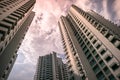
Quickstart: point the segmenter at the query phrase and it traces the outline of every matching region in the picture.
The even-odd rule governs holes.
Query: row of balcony
[[[83,37],[84,40],[83,41],[85,41],[85,43],[81,44],[81,46],[86,44],[86,43],[88,43],[87,39],[85,38],[84,34],[86,34],[87,33],[87,35],[86,36],[89,36],[91,34],[91,32],[90,33],[87,33],[88,30],[85,29],[85,27],[83,25],[80,24],[79,26],[80,26],[80,28],[77,27],[77,29],[76,30],[78,30],[79,33],[81,33],[81,35],[80,36]],[[94,46],[95,44],[97,42],[96,39],[94,39],[94,36],[90,36],[88,39],[90,39],[90,44],[92,40],[94,41],[92,42]],[[106,49],[101,49],[101,50],[99,50],[100,54],[102,55],[106,53]],[[97,49],[100,49],[101,45],[98,45],[96,46]],[[94,48],[92,48],[92,46],[89,47],[90,48],[90,50],[94,50]],[[77,17],[75,18],[77,23],[78,22],[79,23],[77,19]],[[92,63],[90,62],[91,64],[93,64],[93,62],[95,62],[95,61],[92,61]],[[89,57],[88,58],[89,60],[92,60],[92,58],[89,59]],[[86,49],[86,48],[83,48],[83,49]],[[87,44],[86,46],[88,46]],[[87,50],[85,50],[86,52]],[[118,68],[116,68],[117,70]],[[107,58],[110,59],[110,58]],[[80,29],[81,28],[81,30]],[[117,65],[116,66],[117,67]],[[77,31],[76,31],[77,32]],[[80,32],[79,31],[80,31]],[[82,32],[83,32],[83,33]],[[78,37],[78,36],[77,36]],[[79,38],[80,39],[80,38]],[[94,39],[94,40],[93,40]],[[81,42],[81,41],[80,41]],[[84,50],[83,50],[84,51]],[[112,68],[112,67],[111,67]],[[115,67],[114,67],[115,68]]]

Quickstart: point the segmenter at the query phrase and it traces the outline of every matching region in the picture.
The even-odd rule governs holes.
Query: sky
[[[36,3],[33,10],[35,12],[35,16],[25,37],[19,50],[18,51],[18,56],[16,61],[10,74],[8,78],[8,80],[33,80],[36,68],[37,60],[39,56],[43,56],[53,51],[57,52],[59,55],[57,56],[64,56],[64,50],[63,52],[61,37],[58,25],[58,21],[61,15],[63,15],[65,16],[69,10],[70,6],[73,4],[74,4],[86,11],[91,9],[92,10],[103,16],[107,19],[110,20],[119,26],[120,24],[120,4],[119,6],[120,0],[36,0]]]

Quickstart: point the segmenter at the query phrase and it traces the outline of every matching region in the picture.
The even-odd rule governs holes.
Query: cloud
[[[56,52],[63,53],[62,47],[59,30],[57,23],[59,18],[61,15],[65,15],[69,8],[71,4],[75,4],[85,10],[87,9],[91,9],[101,14],[102,16],[103,14],[105,18],[112,20],[116,22],[115,20],[118,20],[118,17],[115,16],[119,16],[120,11],[118,7],[119,7],[118,0],[100,0],[80,0],[82,1],[76,0],[51,0],[49,1],[37,0],[34,10],[36,13],[36,15],[29,30],[21,47],[21,49],[24,53],[24,54],[27,58],[28,59],[32,61],[38,61],[35,59],[37,59],[39,55],[43,55],[48,54],[52,51],[55,50]],[[37,62],[32,62],[35,63]]]
[[[21,49],[26,58],[30,60],[29,61],[33,62],[33,64],[35,64],[37,60],[38,56],[42,56],[48,54],[52,51],[55,51],[59,53],[63,53],[62,45],[61,40],[61,38],[59,30],[57,23],[58,23],[58,20],[61,15],[65,15],[65,13],[70,6],[74,1],[70,0],[72,1],[66,0],[51,0],[49,1],[37,0],[35,7],[33,11],[37,12],[36,13],[35,17],[29,30],[27,33],[25,38],[22,44]]]
[[[110,15],[112,15],[108,13],[111,12],[107,10],[110,10],[108,8],[109,6],[107,0],[103,0],[102,4],[103,3],[102,7],[103,5],[103,10],[101,11],[101,15],[108,19],[110,19]]]
[[[33,65],[31,62],[27,61],[26,60],[26,59],[23,53],[19,50],[19,54],[13,69],[12,70],[8,78],[8,80],[33,80],[33,79],[35,72],[36,65]]]
[[[99,13],[104,16],[104,17],[113,21],[117,23],[120,23],[119,18],[120,20],[120,4],[119,6],[120,1],[118,0],[49,0],[45,1],[41,0],[36,0],[35,8],[32,10],[36,12],[35,15],[34,20],[33,20],[31,25],[20,48],[18,53],[19,55],[17,60],[12,71],[8,80],[33,80],[33,76],[35,71],[35,66],[37,62],[38,57],[41,56],[48,54],[53,51],[54,51],[60,54],[57,56],[59,56],[63,58],[65,61],[63,49],[62,47],[61,38],[59,30],[57,23],[61,15],[66,15],[66,14],[68,11],[71,4],[75,4],[81,8],[85,10],[91,9]],[[17,76],[14,76],[15,75]]]
[[[119,25],[120,27],[120,3],[119,5],[120,1],[120,0],[115,0],[113,4],[113,8],[116,13],[116,16],[113,16],[117,19],[114,19],[115,23]]]
[[[120,25],[120,9],[119,11],[120,7],[120,4],[119,6],[120,1],[118,0],[80,0],[82,1],[76,0],[75,4],[81,8],[85,10],[90,9],[92,9],[93,10],[107,19],[108,19],[117,24]]]
[[[14,70],[13,68],[12,70],[9,76],[11,76],[7,79],[10,80],[33,80],[35,72],[35,68],[37,68],[30,63],[26,63],[24,64],[17,64],[14,66]]]
[[[115,4],[113,6],[114,10],[119,18],[120,18],[120,3],[119,5],[120,1],[120,0],[115,0],[113,4]]]
[[[29,60],[36,61],[38,57],[38,56],[48,54],[52,51],[63,52],[61,48],[60,50],[59,46],[62,44],[58,41],[60,41],[60,35],[58,31],[59,31],[57,27],[57,20],[55,20],[54,16],[51,14],[50,16],[48,13],[47,17],[48,17],[46,21],[46,15],[43,15],[43,20],[39,22],[39,20],[37,20],[38,23],[33,26],[31,26],[32,29],[30,30],[26,36],[25,40],[24,40],[22,45],[21,48],[24,53],[29,59]],[[55,44],[57,43],[58,45]],[[49,24],[49,28],[48,26]],[[35,61],[34,63],[36,63]]]

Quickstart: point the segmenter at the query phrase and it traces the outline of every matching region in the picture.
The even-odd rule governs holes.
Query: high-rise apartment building
[[[120,80],[120,28],[116,25],[107,20],[95,12],[91,10],[92,11],[84,11],[76,6],[74,5],[73,4],[70,8],[70,9],[67,16],[66,17],[62,16],[61,17],[58,23],[60,28],[62,39],[63,44],[67,61],[68,67],[70,71],[71,75],[71,80]]]
[[[69,80],[68,77],[69,79],[68,75],[69,77],[68,72],[68,70],[66,64],[63,63],[61,58],[59,58],[56,56],[56,52],[51,53],[53,54],[49,54],[44,56],[40,56],[38,60],[37,66],[36,73],[34,77],[34,80]]]
[[[0,80],[6,80],[9,74],[16,59],[17,55],[17,51],[26,33],[35,14],[32,10],[34,6],[35,2],[35,0],[0,0]]]

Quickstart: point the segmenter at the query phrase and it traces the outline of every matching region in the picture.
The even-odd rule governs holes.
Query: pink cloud
[[[22,75],[26,75],[24,76],[28,77],[28,73],[29,74],[34,73],[32,72],[36,70],[35,69],[32,71],[31,72],[27,72],[28,69],[27,63],[30,64],[31,68],[36,65],[36,63],[38,56],[48,54],[52,51],[55,51],[61,54],[63,54],[64,53],[62,47],[61,38],[59,30],[57,23],[61,15],[66,15],[66,13],[69,9],[70,5],[74,3],[75,4],[81,8],[85,10],[90,9],[92,9],[108,18],[110,18],[111,15],[112,14],[107,11],[108,5],[107,7],[107,2],[104,0],[69,0],[36,0],[35,8],[32,10],[36,12],[36,15],[31,25],[19,50],[18,55],[21,51],[25,57],[24,61],[20,64],[22,65],[26,68],[23,69],[23,71],[27,71],[23,74],[20,69],[19,71],[18,69],[13,72],[13,74],[17,73],[20,75],[17,77],[13,76],[15,75],[10,76],[14,78],[10,78],[9,80],[19,80],[16,78],[20,78]],[[117,14],[115,17],[116,21],[119,17],[120,19],[120,11],[119,0],[115,0],[113,8]],[[25,78],[21,80],[26,80],[29,78]],[[17,63],[16,61],[15,65],[19,65]],[[31,80],[32,80],[31,75],[29,79],[30,80],[31,77]],[[19,67],[22,69],[21,66],[16,66]],[[98,1],[100,2],[95,2]]]
[[[114,16],[118,19],[116,19],[116,23],[120,26],[120,6],[119,2],[120,4],[120,0],[115,0],[114,5],[115,6],[113,6],[117,16]]]

